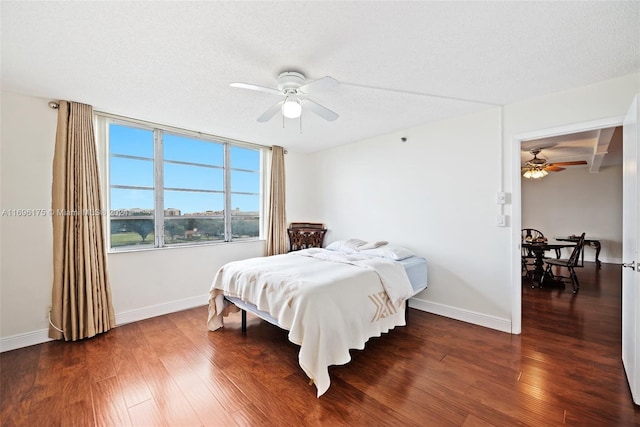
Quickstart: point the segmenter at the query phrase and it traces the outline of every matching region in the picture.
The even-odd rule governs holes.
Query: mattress
[[[421,257],[414,256],[398,261],[396,261],[404,267],[412,287],[414,290],[413,296],[427,288],[427,268],[426,259]],[[226,299],[234,304],[240,309],[254,313],[268,322],[276,326],[281,327],[276,319],[267,312],[256,309],[255,305],[244,301],[237,297],[225,296]]]
[[[414,295],[424,290],[427,286],[427,268],[426,259],[421,257],[411,256],[411,257],[398,261],[404,267],[410,282],[414,290]]]

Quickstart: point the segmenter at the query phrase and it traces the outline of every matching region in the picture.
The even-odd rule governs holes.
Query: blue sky
[[[200,140],[168,133],[163,133],[164,176],[164,188],[223,191],[224,187],[224,174],[222,169],[224,154],[223,144]],[[153,139],[153,131],[113,124],[109,127],[110,137],[110,184],[147,187],[153,187],[154,180],[153,157],[154,150]],[[234,192],[259,192],[260,174],[233,169],[260,170],[260,151],[232,146],[230,154],[231,158],[231,171],[232,209],[238,208],[242,211],[259,211],[259,196],[240,195]],[[178,191],[164,190],[164,207],[181,209],[182,213],[201,212],[208,210],[221,211],[224,207],[224,196],[220,193],[210,193],[190,191]],[[133,208],[154,209],[153,190],[111,188],[111,209],[129,209]],[[140,157],[144,159],[114,158],[114,154]],[[176,164],[169,161],[196,163],[204,166],[199,166]]]

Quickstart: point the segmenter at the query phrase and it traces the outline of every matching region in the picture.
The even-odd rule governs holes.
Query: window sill
[[[107,250],[107,254],[117,254],[139,252],[160,251],[177,249],[192,248],[212,247],[236,244],[246,244],[260,242],[264,243],[267,240],[258,238],[259,239],[241,239],[230,241],[231,242],[221,241],[193,244],[179,244],[169,245],[162,247],[131,247],[111,248]]]

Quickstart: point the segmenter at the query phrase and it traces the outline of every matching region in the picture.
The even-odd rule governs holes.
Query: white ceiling
[[[311,152],[478,110],[637,72],[640,68],[640,2],[256,2],[33,2],[1,1],[1,89],[51,99],[65,99],[91,104],[97,110],[266,145],[278,144],[294,150]],[[302,133],[296,120],[287,120],[284,130],[280,115],[265,124],[255,119],[278,99],[274,95],[228,87],[237,80],[275,88],[277,74],[286,70],[301,71],[311,80],[330,75],[342,83],[338,89],[312,98],[341,115],[335,122],[327,122],[312,114],[303,114]]]

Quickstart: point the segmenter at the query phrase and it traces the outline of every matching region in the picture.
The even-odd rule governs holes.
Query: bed
[[[351,361],[349,349],[363,349],[369,338],[379,336],[398,326],[405,326],[406,300],[427,288],[427,273],[426,260],[402,248],[389,245],[374,247],[362,245],[365,249],[360,250],[349,245],[332,244],[325,249],[311,248],[276,256],[254,258],[227,263],[219,269],[210,288],[207,329],[214,331],[224,326],[224,316],[239,310],[248,311],[273,324],[288,331],[288,340],[300,346],[299,365],[316,386],[318,398],[330,387],[328,366],[345,364]]]

